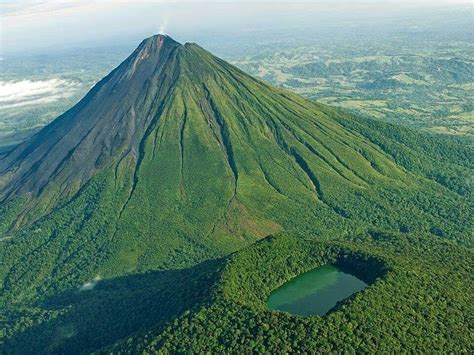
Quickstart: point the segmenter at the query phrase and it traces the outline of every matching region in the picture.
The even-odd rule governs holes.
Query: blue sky
[[[322,0],[292,1],[288,0],[272,1],[263,0],[257,1],[234,0],[222,1],[138,0],[131,1],[101,0],[0,0],[0,52],[18,52],[51,47],[96,45],[100,43],[127,39],[134,40],[159,32],[160,28],[169,33],[199,33],[199,31],[208,31],[248,30],[263,28],[293,26],[316,19],[356,17],[364,16],[375,18],[405,9],[415,9],[463,4],[472,8],[472,3],[468,0],[334,0],[330,1]]]

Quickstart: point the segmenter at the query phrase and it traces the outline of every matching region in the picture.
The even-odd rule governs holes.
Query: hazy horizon
[[[342,32],[363,34],[369,32],[371,26],[377,26],[381,32],[402,28],[418,29],[422,30],[448,27],[459,22],[461,27],[467,25],[472,17],[472,11],[465,11],[466,6],[473,10],[469,1],[356,1],[258,1],[254,2],[240,1],[153,1],[143,0],[134,2],[82,1],[29,0],[20,2],[4,0],[0,2],[1,24],[0,55],[15,54],[44,53],[49,51],[109,45],[135,45],[139,40],[161,32],[168,34],[180,41],[186,42],[193,41],[211,43],[221,40],[230,40],[235,36],[243,36],[251,32],[250,37],[258,41],[260,32],[265,32],[265,39],[270,31],[276,35],[304,31],[301,35],[315,37]]]

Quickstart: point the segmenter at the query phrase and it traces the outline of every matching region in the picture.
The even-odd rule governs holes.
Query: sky
[[[161,32],[186,40],[189,36],[193,41],[204,33],[216,36],[225,32],[249,32],[263,30],[292,28],[319,23],[330,23],[366,19],[375,20],[405,11],[421,12],[427,9],[439,7],[464,6],[472,13],[472,0],[312,0],[300,1],[282,0],[278,1],[256,0],[251,1],[239,0],[216,1],[144,0],[124,1],[118,0],[0,0],[0,55],[6,53],[24,53],[32,51],[46,51],[59,48],[97,46],[107,43],[116,43],[136,40]]]

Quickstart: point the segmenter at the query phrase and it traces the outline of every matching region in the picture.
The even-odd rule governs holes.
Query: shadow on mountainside
[[[215,282],[221,264],[220,260],[205,261],[189,269],[160,271],[105,280],[97,279],[78,288],[53,297],[40,305],[40,309],[61,312],[57,317],[30,328],[5,341],[6,354],[72,353],[89,352],[113,343],[136,332],[162,326],[186,310],[195,308],[207,300],[210,295],[210,289]]]

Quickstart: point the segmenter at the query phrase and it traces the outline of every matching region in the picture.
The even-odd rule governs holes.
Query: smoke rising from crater
[[[167,34],[165,32],[168,24],[168,20],[166,19],[164,19],[160,25],[159,31],[158,33],[162,35],[163,35]]]

